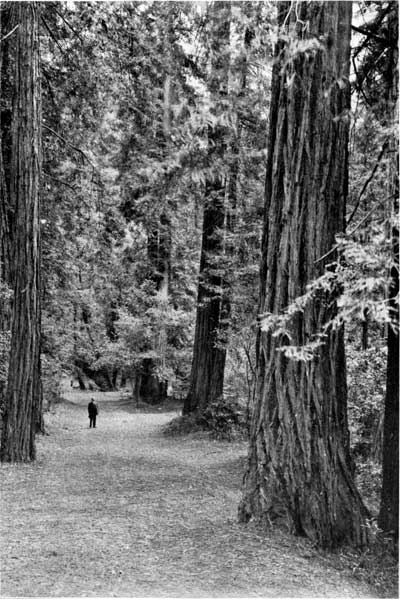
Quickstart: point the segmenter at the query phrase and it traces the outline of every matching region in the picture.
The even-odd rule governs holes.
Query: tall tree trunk
[[[157,325],[157,336],[154,340],[154,344],[159,355],[159,366],[162,366],[163,355],[165,351],[164,342],[166,336],[165,325],[162,317],[163,309],[167,308],[171,263],[171,222],[165,210],[161,215],[159,221],[149,235],[148,240],[148,257],[152,269],[151,278],[156,286],[156,300],[160,316],[160,321]],[[154,405],[161,403],[166,400],[168,382],[160,376],[157,366],[157,359],[147,358],[141,362],[138,393],[141,399],[147,403]]]
[[[38,3],[15,2],[12,6],[13,23],[17,24],[15,52],[15,91],[11,132],[12,140],[12,152],[10,176],[10,194],[11,204],[15,209],[15,229],[13,241],[13,259],[15,270],[11,330],[11,345],[5,409],[3,420],[4,425],[1,446],[1,461],[28,461],[35,458],[35,430],[41,427],[40,331],[40,221],[39,216],[41,160],[41,104],[39,62]]]
[[[393,264],[391,270],[391,282],[389,292],[389,296],[392,324],[388,330],[387,345],[388,349],[383,441],[382,482],[381,501],[378,522],[379,526],[383,531],[393,533],[394,537],[398,539],[399,513],[399,310],[398,305],[399,283],[399,230],[397,222],[399,205],[398,150],[397,130],[398,120],[398,8],[397,3],[393,3],[389,21],[389,30],[391,37],[388,54],[387,75],[388,86],[387,95],[387,109],[390,121],[389,126],[393,127],[393,132],[390,143],[389,187],[387,196],[394,197],[393,212],[392,217],[394,222],[392,232]]]
[[[294,301],[306,292],[307,285],[323,273],[327,260],[320,260],[335,244],[335,235],[343,230],[347,190],[349,81],[351,2],[279,2],[278,19],[283,34],[276,47],[273,73],[261,270],[259,315],[283,315]],[[366,542],[364,520],[367,514],[353,481],[347,422],[347,391],[343,331],[328,327],[319,345],[307,359],[289,358],[282,350],[282,346],[293,345],[301,349],[314,341],[336,313],[335,299],[330,292],[318,291],[302,310],[297,312],[286,322],[286,332],[275,332],[261,326],[257,340],[257,388],[252,421],[248,462],[239,517],[244,521],[253,516],[267,522],[282,517],[296,534],[305,535],[321,546],[329,547],[348,542],[358,546]]]
[[[10,13],[11,5],[3,2],[0,5],[0,68],[0,332],[2,347],[0,358],[0,411],[4,407],[8,361],[8,345],[11,323],[11,303],[8,292],[12,287],[12,233],[13,212],[10,204],[9,183],[11,152],[11,115],[12,83],[11,68],[9,59],[10,47],[13,41],[12,36]]]
[[[394,537],[398,539],[399,513],[399,327],[398,301],[399,287],[399,231],[397,227],[393,227],[393,239],[394,261],[391,271],[391,280],[389,301],[392,314],[392,324],[388,330],[387,347],[388,347],[386,386],[384,418],[382,466],[382,484],[380,510],[378,521],[379,526],[383,531],[392,533]]]
[[[184,403],[183,414],[201,413],[209,403],[221,397],[223,391],[224,373],[226,358],[226,332],[230,311],[230,303],[225,289],[226,283],[219,269],[218,259],[223,256],[224,245],[223,232],[226,225],[226,211],[225,198],[227,173],[222,169],[227,151],[228,135],[225,127],[219,124],[209,129],[208,135],[209,143],[209,165],[214,167],[214,178],[206,180],[205,198],[197,305],[195,336],[189,391]],[[219,117],[227,98],[228,90],[230,23],[231,8],[229,2],[218,1],[211,5],[211,65],[208,85],[211,96],[214,100],[216,113]]]
[[[165,357],[167,344],[166,315],[168,310],[171,269],[171,256],[172,244],[171,221],[168,211],[168,176],[163,191],[164,205],[161,209],[158,221],[148,235],[148,256],[152,269],[151,278],[156,284],[156,303],[159,317],[156,326],[156,332],[154,340],[154,348],[158,356],[156,359],[147,358],[142,361],[140,371],[139,395],[142,400],[153,405],[161,403],[167,399],[168,382],[165,376]],[[162,126],[159,130],[160,145],[164,147],[165,156],[167,155],[170,147],[171,125],[172,115],[171,106],[173,102],[173,74],[174,64],[172,54],[174,23],[171,9],[165,15],[166,21],[163,30],[163,40],[166,63],[166,70],[163,89],[163,113]]]

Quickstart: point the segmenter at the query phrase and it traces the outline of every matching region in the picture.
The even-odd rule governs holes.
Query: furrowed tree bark
[[[12,144],[10,175],[10,201],[15,210],[15,229],[13,239],[13,261],[15,268],[11,329],[11,345],[1,448],[1,461],[32,461],[35,457],[35,433],[37,428],[41,428],[40,329],[40,222],[39,217],[41,160],[41,105],[39,63],[38,3],[17,2],[12,4],[13,22],[17,24],[15,50],[15,89],[11,130]]]
[[[226,358],[226,332],[230,311],[230,304],[228,296],[224,291],[225,284],[217,260],[223,256],[224,247],[223,232],[225,226],[226,208],[225,203],[226,183],[226,175],[221,168],[219,173],[215,172],[213,178],[206,178],[201,252],[197,304],[195,335],[189,390],[184,402],[183,414],[202,413],[208,404],[222,397],[223,390],[224,374]],[[231,8],[229,2],[218,1],[211,5],[211,65],[208,85],[214,104],[217,116],[220,116],[220,108],[228,94],[230,23]],[[218,124],[208,130],[209,149],[208,153],[210,166],[222,165],[228,142],[228,134],[224,126]]]
[[[318,259],[334,247],[336,234],[344,229],[345,200],[347,196],[349,80],[351,2],[279,2],[278,19],[282,34],[276,46],[273,73],[262,251],[259,314],[282,315],[295,300],[306,292],[307,285],[321,275],[327,262]],[[239,507],[239,517],[243,522],[254,517],[267,523],[282,518],[296,534],[306,536],[322,547],[333,547],[343,543],[362,545],[367,541],[364,521],[367,514],[353,481],[347,421],[347,390],[343,330],[328,327],[323,338],[308,360],[287,357],[281,348],[288,345],[301,348],[314,341],[336,313],[334,293],[318,290],[303,310],[296,312],[287,322],[286,333],[260,329],[257,338],[257,386],[251,426],[249,453],[242,501]]]
[[[5,398],[7,365],[8,367],[7,344],[10,334],[11,318],[11,303],[5,289],[12,289],[12,233],[13,212],[10,205],[9,178],[11,155],[11,116],[12,80],[9,56],[13,40],[10,34],[12,30],[10,14],[11,4],[0,2],[0,9],[0,59],[0,281],[3,291],[0,296],[0,333],[3,345],[0,367],[1,371],[0,380],[0,409],[3,409]]]

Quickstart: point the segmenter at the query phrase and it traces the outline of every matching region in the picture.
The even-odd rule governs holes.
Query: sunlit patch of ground
[[[156,411],[140,413],[114,393],[87,393],[67,392],[67,402],[46,418],[49,435],[38,439],[38,461],[32,465],[2,465],[1,556],[2,579],[1,596],[165,597],[375,597],[371,591],[311,551],[306,544],[277,531],[267,536],[252,525],[239,524],[236,518],[245,449],[245,444],[211,441],[204,435],[169,438],[161,435],[161,427],[176,414]],[[99,402],[100,411],[97,429],[88,429],[87,402],[93,394]]]

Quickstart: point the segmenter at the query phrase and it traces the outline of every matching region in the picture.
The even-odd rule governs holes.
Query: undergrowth
[[[397,558],[398,550],[398,546],[394,550],[393,539],[387,537],[377,528],[375,522],[369,524],[371,541],[367,548],[359,551],[350,550],[339,557],[340,561],[346,563],[346,568],[350,569],[353,576],[358,580],[369,585],[374,588],[380,597],[385,598],[393,598],[398,597],[398,562]]]
[[[212,438],[231,441],[245,438],[247,434],[246,418],[242,407],[239,403],[223,398],[221,398],[213,402],[211,402],[201,414],[195,414],[183,415],[175,418],[164,427],[163,431],[164,435],[171,436],[176,436],[199,432],[208,432]]]

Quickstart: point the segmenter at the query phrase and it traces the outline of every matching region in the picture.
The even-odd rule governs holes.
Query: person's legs
[[[89,428],[91,428],[93,424],[93,417],[91,416],[90,415],[89,420],[90,424],[89,422]]]
[[[93,427],[96,427],[96,415],[94,415],[93,418]]]

